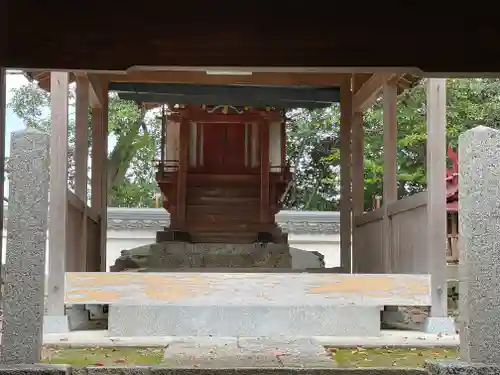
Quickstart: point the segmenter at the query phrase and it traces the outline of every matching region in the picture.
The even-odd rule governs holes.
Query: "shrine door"
[[[203,123],[203,169],[211,173],[240,173],[244,171],[245,167],[245,157],[246,149],[245,144],[246,140],[245,133],[245,126],[241,123]]]

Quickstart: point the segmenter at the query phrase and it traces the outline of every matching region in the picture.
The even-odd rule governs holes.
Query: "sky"
[[[25,126],[20,118],[13,113],[12,109],[7,106],[6,119],[6,156],[10,156],[10,136],[12,132],[25,128]],[[18,74],[7,74],[6,81],[7,98],[6,99],[7,104],[9,103],[12,96],[11,91],[12,89],[17,88],[28,82],[26,78],[22,75]]]

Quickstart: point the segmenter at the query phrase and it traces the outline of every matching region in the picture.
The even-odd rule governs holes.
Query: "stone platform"
[[[380,311],[382,306],[403,305],[428,306],[430,302],[430,278],[426,275],[372,275],[332,274],[299,272],[261,273],[257,267],[255,272],[218,273],[214,272],[167,272],[67,273],[65,290],[67,304],[109,304],[108,330],[111,335],[121,337],[140,336],[282,336],[377,336],[380,332]]]
[[[173,342],[166,348],[162,365],[174,368],[275,368],[334,368],[338,366],[321,344],[312,339],[260,338],[208,338],[202,339],[198,338],[191,341]]]

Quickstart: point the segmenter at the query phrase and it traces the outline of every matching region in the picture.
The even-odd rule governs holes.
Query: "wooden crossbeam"
[[[211,75],[201,71],[130,71],[130,72],[118,74],[110,74],[109,77],[110,82],[123,83],[133,82],[150,83],[175,83],[198,84],[209,84],[220,85],[224,84],[241,85],[280,85],[287,86],[306,85],[329,86],[339,86],[345,74],[331,73],[287,73],[265,72],[254,72],[249,75]]]
[[[309,273],[232,273],[206,272],[176,272],[154,273],[129,272],[107,273],[91,272],[87,273],[69,272],[66,276],[65,291],[67,304],[173,305],[207,306],[211,305],[240,306],[323,306],[342,305],[375,306],[393,305],[426,306],[430,305],[430,275],[369,274],[331,274]]]
[[[374,74],[354,93],[353,98],[353,111],[358,112],[362,112],[372,106],[375,101],[380,93],[384,82],[394,80],[398,80],[401,78],[402,74],[385,74],[382,73],[378,74]]]

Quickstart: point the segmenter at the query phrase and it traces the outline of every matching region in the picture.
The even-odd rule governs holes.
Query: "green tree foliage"
[[[325,109],[311,110],[293,110],[287,112],[287,161],[295,171],[295,179],[286,196],[284,203],[286,209],[317,210],[337,210],[339,197],[339,162],[340,158],[339,129],[339,106],[333,106]],[[116,139],[116,146],[109,154],[110,172],[108,184],[110,188],[110,206],[147,207],[153,205],[156,186],[152,161],[158,156],[160,123],[152,113],[148,113],[135,103],[118,100],[117,96],[110,96],[109,129]],[[426,102],[424,81],[398,97],[398,195],[402,197],[421,191],[426,188]],[[500,119],[500,79],[447,79],[447,142],[456,148],[459,134],[477,125],[484,125],[499,129]],[[375,105],[364,113],[365,199],[365,208],[372,208],[374,195],[382,195],[383,161],[383,129],[382,102],[380,98]],[[50,132],[49,94],[31,83],[14,90],[10,105],[18,116],[29,126]],[[74,122],[70,120],[70,149],[74,144]]]
[[[154,205],[154,172],[152,166],[156,155],[158,136],[160,125],[157,119],[153,116],[148,116],[147,111],[142,107],[133,102],[120,100],[116,95],[110,94],[109,99],[109,110],[108,125],[109,131],[116,141],[114,148],[108,154],[108,188],[110,192],[109,200],[110,205],[121,206],[149,207]],[[50,93],[39,88],[35,82],[29,82],[20,87],[12,90],[12,98],[8,104],[16,115],[20,117],[27,126],[51,133],[50,103]],[[74,117],[71,113],[73,107],[71,104],[68,127],[69,139],[69,183],[71,188],[74,182],[74,161],[73,154],[75,139],[75,126]],[[70,103],[74,101],[74,91],[69,89]],[[89,135],[91,134],[91,125],[89,120]],[[91,140],[89,136],[89,145],[91,146]]]
[[[294,171],[294,182],[285,198],[284,206],[289,209],[312,210],[334,210],[338,208],[338,183],[339,155],[338,148],[339,126],[339,114],[338,105],[327,109],[307,110],[295,110],[287,112],[287,161]]]
[[[312,111],[302,110],[289,112],[288,133],[288,158],[292,165],[297,166],[295,189],[286,200],[288,208],[319,210],[338,208],[338,170],[339,154],[338,127],[339,109],[335,106],[329,109]],[[403,197],[424,190],[426,186],[426,143],[427,135],[425,87],[424,80],[411,89],[406,91],[398,97],[398,196]],[[447,143],[456,149],[458,137],[461,133],[478,125],[485,125],[496,129],[500,128],[500,79],[447,79]],[[372,208],[374,195],[382,195],[383,161],[383,122],[382,101],[380,97],[376,104],[364,113],[364,125],[365,208]],[[320,158],[314,157],[328,141],[332,147],[329,155],[321,154]]]

